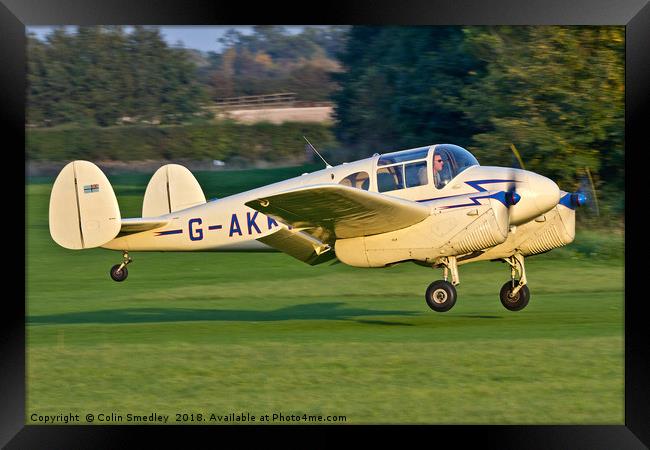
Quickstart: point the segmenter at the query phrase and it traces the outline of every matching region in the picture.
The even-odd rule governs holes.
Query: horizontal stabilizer
[[[78,160],[67,164],[58,175],[53,185],[49,205],[49,229],[53,240],[63,247],[70,249],[81,249],[97,247],[113,239],[121,229],[121,218],[118,204],[113,190],[108,180],[102,171],[91,162]]]
[[[142,217],[156,217],[206,203],[204,194],[198,182],[188,169],[178,164],[168,164],[159,168],[152,177],[147,186],[143,202]]]
[[[246,203],[249,207],[299,229],[308,229],[309,234],[317,237],[323,242],[329,243],[338,238],[347,238],[365,236],[397,230],[418,223],[430,215],[429,207],[411,201],[340,185],[327,184],[308,186],[253,200]],[[319,233],[310,229],[320,229]]]
[[[154,219],[148,218],[127,218],[121,220],[120,236],[121,235],[136,233],[150,230],[162,227],[168,224],[169,220]]]

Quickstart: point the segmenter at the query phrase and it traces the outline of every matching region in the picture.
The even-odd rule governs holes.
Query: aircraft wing
[[[121,227],[118,236],[140,232],[154,229],[159,228],[168,224],[169,222],[168,220],[164,220],[153,218],[125,218],[121,220]]]
[[[304,231],[324,243],[331,244],[336,238],[348,238],[372,235],[396,230],[418,223],[430,215],[429,207],[415,202],[346,186],[329,184],[302,187],[245,202],[247,206],[275,219],[285,223],[300,231]]]

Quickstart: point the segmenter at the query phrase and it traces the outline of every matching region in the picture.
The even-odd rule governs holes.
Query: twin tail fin
[[[77,160],[66,165],[56,178],[51,192],[49,208],[49,227],[51,236],[56,243],[65,248],[72,249],[84,249],[102,246],[120,235],[145,231],[165,226],[170,221],[162,216],[184,209],[206,203],[205,197],[199,184],[189,170],[177,164],[167,164],[156,171],[146,188],[142,212],[143,218],[122,219],[119,207],[113,188],[104,173],[94,164],[87,161]]]

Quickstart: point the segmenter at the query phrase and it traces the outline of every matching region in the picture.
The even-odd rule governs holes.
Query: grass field
[[[99,249],[76,252],[57,247],[48,234],[47,213],[51,179],[32,179],[27,186],[26,298],[27,304],[27,423],[38,423],[31,415],[79,414],[83,424],[86,414],[119,414],[127,424],[127,414],[164,414],[175,424],[176,413],[202,414],[202,424],[214,424],[230,413],[260,416],[278,414],[300,416],[298,423],[317,423],[307,416],[346,416],[344,423],[511,424],[624,424],[624,284],[623,235],[580,231],[574,245],[526,260],[532,301],[522,312],[509,312],[499,303],[498,291],[510,274],[504,263],[485,262],[461,266],[458,303],[445,314],[432,312],[423,301],[427,284],[441,277],[442,273],[408,263],[385,269],[357,269],[340,264],[311,267],[283,254],[133,253],[127,282],[116,283],[109,279],[108,268],[122,259],[120,253]],[[208,198],[219,197],[301,173],[302,168],[261,171],[206,173],[196,175]],[[138,217],[148,176],[111,176],[124,217]]]

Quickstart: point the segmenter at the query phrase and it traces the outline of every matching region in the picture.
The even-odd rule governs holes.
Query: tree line
[[[200,110],[199,105],[205,98],[205,92],[196,78],[196,68],[185,51],[167,46],[156,27],[137,26],[128,34],[121,26],[80,26],[75,33],[69,33],[62,27],[56,29],[42,42],[34,36],[28,36],[28,65],[27,120],[29,124],[50,126],[71,123],[87,126],[92,125],[105,126],[114,125],[120,121],[137,121],[178,123],[191,117]]]
[[[349,27],[345,26],[328,26],[306,27],[298,33],[290,33],[284,26],[254,26],[251,34],[246,34],[234,29],[229,30],[219,41],[225,49],[220,53],[208,52],[209,65],[200,70],[200,75],[208,87],[209,94],[214,99],[228,97],[265,94],[280,92],[295,92],[299,100],[308,101],[329,101],[331,93],[336,89],[336,84],[329,75],[341,69],[336,56],[343,51]]]
[[[201,105],[215,98],[293,91],[303,100],[332,100],[335,109],[334,142],[330,141],[329,156],[338,161],[431,143],[449,142],[467,147],[483,164],[512,165],[512,144],[518,149],[526,168],[554,178],[564,189],[572,189],[580,172],[589,166],[605,194],[619,199],[618,212],[623,212],[624,164],[624,26],[509,26],[487,27],[404,26],[304,27],[300,33],[289,33],[284,26],[256,26],[249,35],[231,29],[221,40],[222,50],[203,54],[178,46],[167,46],[156,27],[136,27],[128,34],[120,27],[79,27],[75,34],[58,28],[43,42],[30,35],[28,39],[28,123],[108,126],[126,118],[153,123],[184,123],[201,118]]]
[[[247,95],[270,94],[280,92],[295,92],[300,101],[329,101],[336,84],[328,74],[339,69],[335,55],[342,50],[348,27],[307,27],[299,33],[289,33],[284,26],[255,26],[251,35],[231,29],[219,40],[224,50],[203,53],[178,45],[168,46],[157,27],[136,26],[129,33],[122,26],[82,26],[70,33],[63,27],[56,28],[43,42],[34,35],[28,35],[28,66],[27,119],[29,124],[39,126],[53,126],[65,124],[107,126],[124,123],[170,124],[198,120],[203,116],[201,106],[219,98]]]

